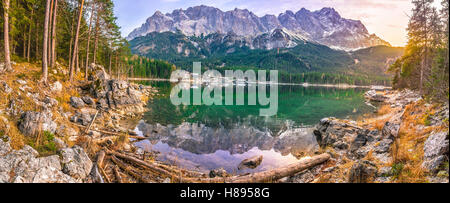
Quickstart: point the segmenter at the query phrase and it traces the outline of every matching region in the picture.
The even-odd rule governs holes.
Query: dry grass
[[[400,130],[399,135],[394,144],[392,151],[393,161],[392,165],[402,165],[402,170],[397,174],[396,181],[404,183],[416,183],[427,182],[426,178],[427,172],[422,167],[424,153],[423,149],[424,143],[431,133],[441,131],[446,128],[443,126],[426,126],[426,119],[430,114],[434,114],[436,106],[425,105],[423,101],[407,105]]]
[[[42,100],[47,95],[56,99],[62,107],[64,111],[69,112],[73,112],[73,111],[69,104],[71,96],[78,96],[78,91],[67,81],[67,77],[61,74],[53,74],[51,67],[49,70],[49,83],[51,84],[59,80],[63,86],[63,91],[57,94],[49,91],[49,87],[46,87],[39,82],[41,77],[41,68],[40,64],[18,63],[13,66],[14,71],[0,75],[0,80],[5,81],[13,91],[9,95],[2,91],[0,93],[0,109],[7,109],[10,105],[11,101],[15,101],[15,108],[24,111],[41,111],[43,108],[36,104],[31,94],[39,95],[37,99]],[[35,144],[35,142],[25,138],[20,132],[17,127],[20,117],[14,116],[0,115],[4,117],[8,120],[10,126],[8,130],[0,123],[0,131],[9,131],[4,133],[11,139],[11,146],[15,149],[20,149],[26,144]],[[57,122],[62,122],[63,118],[62,119],[59,113],[59,109],[56,107],[51,110]],[[75,81],[81,80],[83,78],[82,74],[77,74],[75,77]],[[26,85],[22,85],[16,82],[19,79],[24,80],[28,83]],[[28,87],[25,92],[21,91],[20,87]]]

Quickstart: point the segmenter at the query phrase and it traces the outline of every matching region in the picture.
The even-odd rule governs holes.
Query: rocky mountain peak
[[[338,12],[333,8],[324,8],[320,10],[312,12],[304,8],[296,12],[288,10],[278,16],[270,15],[259,17],[247,9],[242,9],[236,8],[233,10],[225,12],[217,8],[202,5],[189,8],[185,10],[181,9],[175,10],[171,13],[165,15],[158,11],[151,17],[140,27],[131,32],[127,39],[131,40],[137,37],[144,36],[152,32],[177,32],[178,30],[185,35],[192,36],[208,35],[213,33],[224,34],[231,32],[244,38],[250,38],[255,39],[263,34],[270,33],[275,29],[284,29],[289,33],[296,35],[300,35],[309,41],[322,44],[337,49],[351,50],[356,49],[379,45],[391,45],[374,35],[371,35],[361,21],[342,18]]]

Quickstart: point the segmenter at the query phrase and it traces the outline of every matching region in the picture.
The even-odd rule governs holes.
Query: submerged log
[[[242,176],[236,176],[224,178],[196,178],[198,179],[192,178],[188,180],[190,181],[204,183],[259,183],[270,182],[278,180],[282,178],[294,175],[299,172],[313,167],[323,163],[330,159],[330,155],[326,153],[319,155],[313,157],[301,160],[299,162],[283,167],[267,171],[250,174]]]
[[[267,171],[250,174],[242,176],[237,176],[222,178],[223,177],[211,178],[190,178],[186,177],[182,178],[178,176],[173,173],[166,170],[155,164],[148,163],[133,157],[116,152],[108,151],[107,153],[124,159],[130,162],[149,168],[149,169],[173,178],[176,182],[182,182],[217,183],[260,183],[274,181],[278,180],[285,177],[291,176],[297,173],[302,171],[313,167],[323,163],[330,159],[330,155],[326,153],[309,158],[301,160],[299,162],[283,167]]]

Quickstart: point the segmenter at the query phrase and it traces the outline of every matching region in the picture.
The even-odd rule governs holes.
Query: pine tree
[[[12,69],[10,55],[9,33],[9,14],[10,4],[10,0],[3,0],[2,3],[3,3],[4,17],[3,23],[4,41],[4,49],[5,61],[5,65],[4,70],[1,70],[0,68],[0,72],[5,71],[11,71]]]
[[[43,44],[42,64],[42,77],[41,81],[44,85],[48,85],[48,66],[47,62],[48,58],[47,59],[48,49],[48,42],[49,28],[50,12],[51,0],[47,0],[45,16],[44,25]]]

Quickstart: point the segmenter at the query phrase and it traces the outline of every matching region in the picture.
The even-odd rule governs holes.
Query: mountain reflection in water
[[[284,166],[297,161],[297,155],[311,155],[318,147],[312,132],[313,126],[325,117],[354,118],[373,111],[373,108],[365,104],[363,95],[366,90],[357,88],[351,89],[343,89],[327,87],[279,86],[279,103],[277,116],[263,117],[259,116],[259,110],[268,106],[236,105],[230,106],[220,105],[216,106],[196,105],[186,105],[174,106],[171,102],[169,97],[173,84],[166,82],[143,83],[159,88],[159,93],[148,104],[149,111],[145,113],[143,119],[136,128],[137,133],[149,139],[136,144],[146,150],[152,150],[161,152],[158,159],[171,162],[185,168],[194,169],[205,171],[223,167],[229,172],[242,173],[261,171]],[[236,171],[241,160],[263,154],[263,161],[261,165],[253,170]],[[245,91],[245,102],[249,95]]]
[[[140,136],[144,136],[149,139],[137,143],[137,145],[145,150],[152,150],[160,152],[159,160],[168,161],[186,168],[205,171],[223,167],[226,170],[231,173],[243,173],[266,170],[290,164],[299,160],[292,155],[311,154],[317,147],[317,143],[312,133],[312,128],[300,128],[287,130],[279,136],[275,137],[271,136],[270,132],[265,132],[251,127],[241,126],[229,129],[224,127],[220,128],[208,127],[203,124],[196,124],[184,123],[179,126],[163,126],[159,124],[154,125],[141,122],[138,126],[136,130]],[[254,170],[248,170],[236,171],[239,163],[243,160],[258,155],[263,155],[263,161],[261,165]]]

